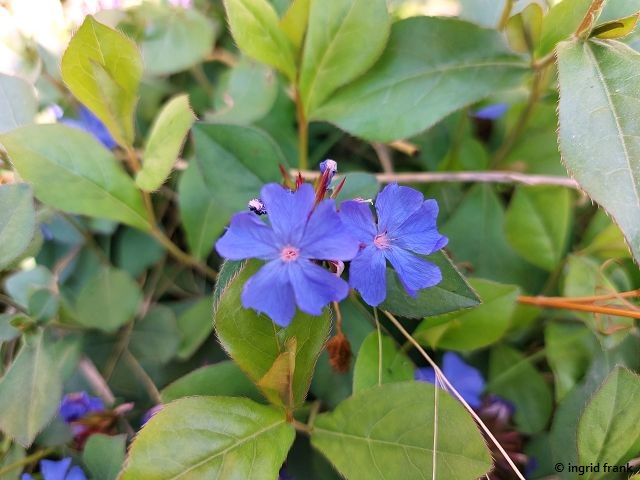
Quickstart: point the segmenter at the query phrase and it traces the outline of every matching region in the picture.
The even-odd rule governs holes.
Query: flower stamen
[[[299,249],[295,247],[291,246],[286,246],[281,250],[280,255],[280,257],[283,262],[291,262],[296,260],[299,256]]]

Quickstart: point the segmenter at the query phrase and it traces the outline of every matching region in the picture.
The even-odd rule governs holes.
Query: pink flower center
[[[391,242],[386,232],[381,234],[376,235],[373,242],[375,246],[379,249],[387,249],[391,246]]]
[[[299,256],[299,249],[296,248],[292,246],[285,246],[281,251],[280,256],[281,260],[285,262],[291,262],[296,260]]]

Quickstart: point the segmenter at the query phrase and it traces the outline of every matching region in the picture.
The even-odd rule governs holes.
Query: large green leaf
[[[142,73],[143,65],[140,53],[135,43],[120,32],[112,29],[98,22],[90,14],[72,38],[61,60],[62,77],[71,92],[97,116],[107,127],[117,142],[123,146],[132,146],[135,134],[134,121],[134,113],[137,100],[137,92]]]
[[[592,0],[563,0],[555,5],[544,18],[542,28],[541,38],[536,50],[537,55],[541,57],[550,53],[556,46],[560,42],[567,39],[578,29],[588,10],[592,3]]]
[[[640,177],[640,124],[636,121],[640,113],[640,84],[628,80],[640,74],[640,53],[616,41],[591,40],[586,42],[575,40],[560,44],[558,48],[559,77],[560,83],[559,130],[560,146],[567,169],[589,196],[607,210],[622,230],[635,258],[640,261]]]
[[[168,404],[150,420],[136,437],[130,449],[127,463],[120,480],[168,480],[172,479],[195,480],[209,478],[258,480],[276,478],[295,436],[294,428],[286,423],[284,413],[245,399],[225,397],[191,397],[177,400]]]
[[[20,77],[7,75],[0,73],[0,133],[4,133],[14,128],[32,123],[37,112],[38,104],[33,86]]]
[[[640,6],[636,0],[610,0],[605,3],[603,10],[597,20],[598,24],[626,18],[636,13],[640,12]]]
[[[142,318],[136,321],[129,340],[129,350],[138,360],[148,362],[154,365],[165,364],[175,356],[179,345],[180,339],[175,316],[172,310],[163,305],[156,305]]]
[[[504,10],[508,3],[507,0],[460,0],[461,9],[460,18],[476,23],[484,27],[491,28],[497,28]]]
[[[434,417],[437,418],[436,479],[469,479],[482,477],[491,467],[491,458],[487,446],[471,417],[456,400],[442,390],[435,391],[435,386],[421,382],[404,382],[387,384],[366,390],[344,401],[332,412],[319,415],[315,422],[311,437],[312,445],[323,453],[336,467],[342,475],[351,480],[362,479],[418,479],[431,478],[433,466],[434,432]],[[438,394],[438,407],[436,413],[434,398]]]
[[[168,101],[158,115],[151,130],[144,152],[142,169],[137,173],[136,184],[145,191],[153,191],[159,188],[169,175],[181,150],[187,134],[193,123],[195,118],[189,104],[188,95],[179,95]]]
[[[373,65],[384,49],[390,31],[390,20],[385,0],[311,0],[308,29],[305,40],[299,82],[300,95],[307,115],[311,114],[328,99],[335,90],[358,77]],[[366,35],[366,42],[362,42],[363,35]]]
[[[30,446],[39,432],[46,426],[56,413],[62,393],[62,378],[50,346],[46,344],[42,332],[26,337],[25,344],[9,369],[0,380],[0,430],[5,434],[25,447]]]
[[[35,222],[35,213],[31,189],[27,184],[17,184],[13,185],[0,185],[0,246],[0,271],[15,260],[27,249],[34,234]]]
[[[180,360],[188,360],[209,336],[213,329],[213,324],[211,316],[212,308],[212,298],[208,296],[198,301],[180,315],[177,320],[177,327],[180,333],[180,343],[177,355]]]
[[[134,318],[142,297],[140,289],[136,283],[123,271],[108,267],[103,267],[85,284],[78,295],[76,305],[75,318],[78,323],[87,327],[99,329],[106,332],[112,332]]]
[[[550,386],[545,381],[540,372],[518,350],[505,346],[498,346],[491,351],[488,391],[497,394],[513,403],[515,407],[514,420],[520,431],[531,434],[541,431],[545,428],[551,416],[553,405],[553,397]]]
[[[291,381],[294,401],[297,406],[303,402],[309,387],[317,359],[329,334],[330,315],[327,309],[319,318],[299,311],[287,328],[278,328],[267,316],[257,314],[254,310],[242,308],[240,294],[245,283],[261,266],[261,262],[253,260],[247,263],[243,269],[227,286],[221,296],[215,312],[215,329],[221,344],[243,371],[256,383],[265,377],[280,355],[286,352],[286,346],[289,340],[295,338],[297,342],[297,348],[295,356],[295,369]]]
[[[550,271],[556,268],[563,256],[569,239],[571,220],[571,207],[572,195],[568,189],[557,187],[518,187],[515,193],[505,217],[505,228],[507,238],[513,248],[524,258],[533,264]]]
[[[284,73],[292,81],[296,78],[296,69],[293,51],[293,46],[284,31],[280,29],[278,15],[267,0],[224,0],[230,29],[237,44],[241,51],[251,58],[275,67]]]
[[[328,102],[312,114],[312,119],[332,122],[349,132],[370,140],[389,141],[411,136],[424,130],[454,111],[499,91],[519,85],[526,70],[524,62],[510,52],[499,34],[456,19],[413,17],[393,24],[387,48],[375,65],[361,78],[339,90]]]
[[[597,464],[622,465],[640,453],[640,432],[637,427],[640,421],[640,410],[636,408],[637,399],[640,394],[640,377],[623,367],[616,367],[606,379],[604,383],[591,399],[581,416],[578,426],[578,452],[581,464],[587,464],[591,462]],[[585,478],[600,478],[606,475],[588,473]]]
[[[428,346],[454,350],[470,350],[490,345],[502,337],[507,331],[511,323],[519,290],[516,286],[500,284],[482,279],[474,279],[469,282],[479,294],[482,300],[482,304],[468,311],[456,312],[427,317],[418,327],[413,334],[418,341]]]
[[[399,349],[393,340],[377,331],[373,331],[367,336],[361,346],[355,363],[353,377],[353,393],[382,384],[412,380],[414,376],[414,365],[405,353]]]
[[[97,433],[90,436],[83,450],[83,460],[92,476],[91,478],[95,480],[116,480],[124,462],[126,446],[126,434],[111,436]]]
[[[32,184],[36,197],[42,202],[60,210],[119,221],[143,230],[149,230],[150,226],[146,215],[142,197],[131,178],[126,174],[113,155],[89,134],[78,129],[57,124],[49,125],[25,126],[0,136],[0,142],[6,150],[12,163],[22,178]]]
[[[440,267],[443,279],[440,283],[433,287],[420,291],[416,297],[409,296],[400,282],[396,274],[391,268],[387,268],[387,297],[381,307],[395,314],[410,318],[422,318],[426,316],[442,314],[467,308],[473,307],[479,304],[479,298],[473,290],[444,253],[438,252],[427,257],[429,261]]]

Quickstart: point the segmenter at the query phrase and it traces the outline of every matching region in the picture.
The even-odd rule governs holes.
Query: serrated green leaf
[[[500,284],[482,279],[471,279],[470,284],[478,293],[483,302],[471,310],[427,317],[412,334],[422,344],[443,349],[465,351],[487,346],[495,342],[505,334],[509,328],[516,305],[517,297],[520,291],[517,286]]]
[[[640,144],[636,141],[640,133],[640,126],[636,120],[640,112],[640,103],[629,99],[640,99],[640,85],[627,79],[640,73],[640,54],[616,41],[591,40],[586,42],[573,41],[561,43],[558,49],[560,96],[559,116],[560,120],[559,139],[564,162],[569,172],[592,199],[605,208],[621,228],[636,260],[640,260],[640,225],[637,220],[640,213]]]
[[[387,47],[377,62],[365,75],[337,91],[329,101],[312,114],[312,119],[328,121],[353,134],[367,139],[385,142],[407,137],[423,131],[456,110],[503,90],[519,85],[526,70],[524,62],[510,51],[499,34],[456,19],[428,17],[415,17],[393,23]]]
[[[587,405],[580,419],[578,426],[578,453],[582,465],[591,462],[597,464],[622,465],[640,453],[640,433],[636,427],[640,421],[640,411],[635,407],[640,390],[640,378],[634,373],[622,367],[616,367],[609,375]],[[595,474],[591,472],[586,474],[584,478],[602,478],[601,472]]]
[[[241,51],[251,58],[279,69],[292,81],[296,78],[296,64],[294,58],[292,45],[284,31],[280,29],[278,15],[270,4],[265,0],[224,0],[230,29],[234,39]]]
[[[0,380],[0,430],[26,448],[32,444],[37,434],[49,423],[56,413],[62,393],[62,379],[58,370],[58,364],[54,360],[50,349],[45,343],[42,331],[25,339],[25,344],[9,369]]]
[[[276,478],[295,436],[295,429],[285,421],[283,412],[258,404],[247,399],[224,397],[192,397],[177,400],[168,404],[150,420],[136,437],[129,451],[127,464],[120,480],[168,480],[172,479],[193,480],[208,478],[240,478],[248,480],[257,480]]]
[[[506,236],[512,247],[525,259],[535,265],[550,271],[556,268],[563,256],[569,239],[571,220],[571,207],[572,195],[568,189],[557,187],[518,187],[511,201],[505,217],[505,226]]]
[[[182,360],[188,360],[209,336],[212,332],[213,328],[212,313],[212,298],[209,296],[198,301],[180,315],[177,320],[177,327],[181,337],[177,357]]]
[[[27,249],[34,234],[35,222],[35,212],[31,189],[27,184],[17,184],[13,185],[0,185],[0,246],[0,271],[8,266],[22,255]]]
[[[156,365],[166,363],[173,358],[176,354],[180,340],[175,316],[172,310],[163,305],[158,305],[150,309],[145,316],[136,322],[130,336],[129,345],[129,350],[138,360]]]
[[[253,310],[243,308],[240,301],[240,295],[245,282],[262,266],[261,262],[254,260],[247,263],[243,269],[228,285],[221,295],[215,314],[215,329],[222,346],[246,374],[256,383],[262,379],[279,356],[285,352],[285,344],[290,338],[295,338],[298,344],[292,385],[294,402],[297,406],[303,402],[309,387],[317,359],[329,334],[330,322],[330,315],[327,309],[318,317],[298,312],[289,326],[285,328],[279,328],[267,316],[258,314]]]
[[[107,332],[113,332],[126,323],[134,318],[142,297],[140,289],[136,283],[123,271],[108,267],[103,267],[85,284],[79,293],[77,299],[75,313],[76,322],[87,327],[98,329]]]
[[[514,420],[520,431],[529,434],[537,433],[545,428],[550,419],[553,407],[553,398],[550,386],[545,381],[540,372],[516,349],[502,345],[491,349],[489,382],[486,388],[489,392],[495,393],[515,404]]]
[[[7,75],[0,73],[0,134],[11,130],[18,127],[32,123],[37,112],[38,102],[37,102],[35,90],[32,85],[20,77]]]
[[[138,85],[142,76],[143,64],[137,46],[123,34],[96,21],[92,16],[88,15],[81,26],[72,38],[61,60],[62,77],[69,90],[105,124],[116,141],[124,147],[132,146],[134,138],[134,113],[137,100]]]
[[[175,163],[185,141],[187,134],[195,119],[194,115],[189,104],[189,99],[187,95],[179,95],[168,101],[156,117],[144,150],[142,169],[136,174],[136,184],[142,189],[149,192],[156,190],[162,185],[169,175]]]
[[[22,178],[31,184],[38,199],[49,206],[68,212],[113,220],[147,231],[150,227],[142,198],[133,181],[124,171],[111,152],[104,148],[100,142],[84,131],[63,125],[49,125],[25,126],[0,136],[0,142],[6,150],[12,163]]]
[[[371,67],[382,53],[388,38],[390,29],[390,20],[385,0],[311,0],[308,30],[306,34],[301,65],[299,84],[300,95],[307,117],[311,116],[337,89],[358,77]],[[367,42],[360,41],[365,33]]]
[[[92,434],[88,439],[84,447],[82,458],[93,480],[116,480],[118,474],[122,468],[125,459],[126,439],[126,434],[111,436],[99,434]]]
[[[436,286],[419,291],[417,297],[411,297],[406,292],[393,269],[387,267],[387,297],[381,307],[395,314],[410,318],[422,318],[426,316],[442,314],[476,306],[480,303],[478,296],[444,253],[438,252],[425,258],[439,267],[442,273],[443,280]]]
[[[224,361],[194,370],[170,384],[161,391],[162,402],[167,403],[182,397],[197,396],[219,396],[246,397],[256,401],[262,401],[262,396],[254,385],[233,361]]]
[[[326,456],[346,479],[423,479],[433,471],[435,386],[421,382],[404,382],[388,384],[366,390],[344,401],[332,413],[323,413],[317,417],[311,436],[312,445]],[[437,479],[468,479],[482,477],[491,467],[491,459],[488,448],[471,417],[456,400],[442,390],[438,390],[436,466]]]
[[[355,394],[362,390],[384,384],[412,380],[414,376],[414,365],[405,353],[398,349],[394,341],[389,337],[374,331],[369,334],[362,343],[355,362],[353,377],[353,393]]]

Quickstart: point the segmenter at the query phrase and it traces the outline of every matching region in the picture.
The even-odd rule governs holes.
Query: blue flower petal
[[[297,191],[293,193],[277,184],[268,184],[261,189],[261,197],[268,213],[268,217],[277,239],[283,245],[298,246],[304,232],[304,228],[315,203],[315,193],[312,186],[308,184],[301,185]]]
[[[277,258],[279,254],[279,250],[272,229],[259,219],[257,215],[251,212],[243,212],[235,214],[232,218],[230,226],[226,232],[216,243],[216,249],[219,254],[227,259],[236,260],[251,258],[270,259]]]
[[[431,367],[425,367],[423,368],[419,368],[415,370],[414,375],[414,380],[419,381],[428,382],[435,385],[435,381],[436,377],[435,374],[435,370]]]
[[[346,228],[335,209],[335,202],[331,200],[323,200],[312,214],[306,227],[300,246],[301,255],[307,258],[314,259],[339,260],[347,261],[355,257],[359,250],[359,242]]]
[[[390,236],[395,237],[395,231],[401,225],[422,206],[424,198],[422,193],[410,187],[398,186],[396,182],[386,186],[377,196],[375,205],[378,217],[378,232],[382,233],[388,232]]]
[[[82,469],[78,466],[73,466],[66,477],[65,480],[87,480],[87,479]]]
[[[92,134],[108,149],[113,149],[117,144],[111,135],[104,123],[87,108],[85,106],[81,106],[79,112],[80,118],[86,127],[87,131]]]
[[[349,282],[352,287],[359,291],[363,300],[370,306],[376,306],[383,302],[386,297],[386,261],[384,255],[381,250],[372,245],[365,248],[351,261],[349,273]]]
[[[362,242],[366,244],[371,243],[376,234],[376,226],[370,206],[368,202],[350,201],[346,201],[341,204],[340,211],[340,216],[342,221],[351,232]]]
[[[66,475],[69,468],[71,464],[72,458],[65,458],[59,461],[46,460],[42,460],[40,463],[41,472],[45,480],[65,480]]]
[[[243,308],[252,308],[267,315],[277,324],[281,326],[287,326],[294,317],[296,307],[293,289],[289,281],[287,269],[281,260],[277,259],[267,263],[245,283],[241,296]]]
[[[451,383],[471,407],[476,408],[481,407],[481,395],[485,386],[484,380],[480,372],[475,368],[465,363],[460,356],[452,352],[446,352],[443,357],[443,372]]]
[[[509,107],[508,103],[499,103],[495,104],[491,104],[477,110],[473,115],[475,117],[479,119],[491,120],[495,120],[499,118],[505,114]]]
[[[303,311],[312,315],[321,315],[324,307],[332,301],[341,301],[349,294],[349,287],[347,283],[339,277],[316,264],[308,260],[301,259],[288,265],[288,271],[298,307]]]
[[[383,250],[384,254],[396,271],[401,282],[407,292],[411,296],[416,296],[418,290],[430,287],[439,283],[442,279],[442,275],[439,267],[403,249],[394,246],[388,249]]]
[[[394,245],[420,254],[428,255],[444,247],[449,240],[437,231],[436,220],[438,213],[438,206],[436,200],[428,200],[423,203],[421,207],[402,224],[396,231],[394,241]]]
[[[29,474],[25,473],[20,477],[21,479],[22,480],[34,480],[32,476]]]

